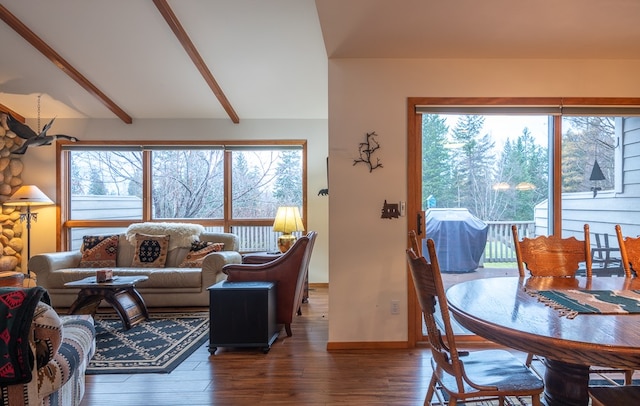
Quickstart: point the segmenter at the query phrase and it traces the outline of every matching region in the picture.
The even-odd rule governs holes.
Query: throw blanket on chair
[[[30,382],[32,378],[32,369],[34,361],[34,356],[30,348],[29,336],[34,313],[37,305],[45,291],[42,287],[26,288],[0,288],[0,386]]]
[[[184,223],[173,223],[150,222],[146,223],[139,223],[130,225],[127,229],[126,234],[128,241],[135,245],[135,233],[150,235],[170,235],[168,251],[169,250],[179,247],[190,247],[192,242],[197,241],[199,237],[205,230],[203,226],[198,224]]]

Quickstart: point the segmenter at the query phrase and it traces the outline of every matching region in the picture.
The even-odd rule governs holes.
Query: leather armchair
[[[291,248],[279,258],[264,264],[231,264],[224,266],[222,270],[227,276],[227,281],[232,282],[257,281],[265,281],[276,282],[276,323],[284,324],[287,335],[292,336],[291,325],[295,314],[301,314],[300,309],[302,302],[304,282],[308,273],[308,269],[313,247],[317,235],[316,231],[311,231],[306,236],[299,238]]]

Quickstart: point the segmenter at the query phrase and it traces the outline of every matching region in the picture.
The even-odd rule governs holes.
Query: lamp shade
[[[304,231],[304,227],[303,225],[298,207],[292,206],[282,206],[278,208],[273,227],[273,231],[287,233],[291,233],[297,231]]]
[[[36,186],[32,185],[23,185],[6,201],[2,204],[9,206],[35,206],[50,205],[54,202]]]

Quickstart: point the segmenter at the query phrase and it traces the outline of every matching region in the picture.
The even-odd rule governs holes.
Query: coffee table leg
[[[545,385],[543,403],[548,406],[564,405],[573,406],[584,406],[588,405],[589,399],[588,393],[589,375],[589,366],[570,364],[549,359],[544,360],[546,368],[544,379]]]
[[[103,295],[98,295],[90,289],[81,289],[78,294],[78,296],[71,306],[68,312],[69,315],[78,314],[89,314],[94,315],[99,305],[103,298]]]
[[[116,291],[108,291],[105,295],[105,300],[112,305],[121,319],[125,330],[127,330],[138,323],[148,319],[148,310],[142,298],[135,288],[131,287]]]

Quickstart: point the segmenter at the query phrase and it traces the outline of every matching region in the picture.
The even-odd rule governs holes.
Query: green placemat
[[[569,318],[573,318],[579,314],[631,314],[640,313],[640,290],[545,290],[543,291],[529,291],[529,293],[545,304],[558,310],[561,316],[566,316]]]

